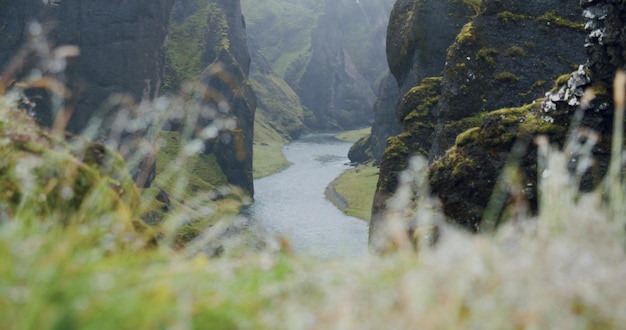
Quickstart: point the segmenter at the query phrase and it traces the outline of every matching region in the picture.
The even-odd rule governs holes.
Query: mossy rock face
[[[387,55],[390,69],[404,93],[417,84],[425,77],[439,75],[445,62],[446,52],[463,26],[475,12],[469,5],[462,1],[416,0],[401,0],[396,2],[392,11],[387,33]]]
[[[442,99],[439,110],[439,125],[444,128],[436,138],[438,142],[431,152],[435,157],[441,155],[454,144],[458,130],[447,132],[445,127],[465,118],[497,109],[522,106],[530,100],[542,97],[547,90],[545,80],[552,80],[586,60],[584,50],[580,45],[584,44],[585,34],[579,27],[584,23],[580,9],[576,6],[563,6],[560,1],[540,1],[518,2],[510,0],[484,2],[480,13],[462,31],[449,49],[443,80]]]
[[[166,90],[175,91],[182,87],[185,82],[201,83],[207,90],[202,100],[208,106],[219,111],[224,120],[230,119],[235,120],[237,128],[227,131],[221,131],[215,143],[210,143],[206,149],[207,155],[213,153],[229,182],[244,189],[248,194],[253,195],[252,154],[254,123],[254,115],[256,107],[256,97],[248,78],[250,59],[246,41],[246,32],[239,1],[219,0],[194,0],[189,2],[177,0],[170,18],[171,29],[170,42],[171,46],[168,50],[167,67],[164,86]],[[195,124],[200,129],[213,123],[213,118],[205,118],[201,117]]]
[[[510,152],[514,147],[525,152],[514,156],[518,164],[524,181],[521,186],[528,188],[526,192],[531,206],[536,207],[536,166],[537,160],[533,138],[539,135],[548,135],[553,143],[563,144],[567,130],[566,125],[556,124],[542,116],[540,109],[540,101],[523,107],[498,110],[484,115],[481,126],[469,129],[457,136],[456,144],[432,165],[429,170],[429,179],[433,193],[441,200],[445,214],[454,222],[472,231],[480,231],[483,214],[486,206],[492,197],[494,187],[506,162],[510,160]],[[561,113],[557,120],[568,120],[568,113]]]
[[[400,135],[389,138],[380,163],[381,168],[372,211],[372,221],[377,224],[380,219],[379,213],[384,212],[386,199],[394,193],[397,186],[397,177],[400,172],[405,169],[410,156],[416,154],[428,156],[428,150],[433,141],[436,121],[435,111],[439,100],[441,77],[430,77],[423,80],[422,84],[411,89],[402,99],[399,106],[397,116],[403,118],[402,123],[404,130]]]
[[[10,104],[3,103],[0,108],[0,219],[11,221],[30,221],[35,219],[53,226],[102,226],[101,230],[93,231],[115,236],[113,240],[118,246],[140,242],[144,245],[154,238],[147,227],[140,219],[140,199],[138,191],[121,156],[101,144],[76,138],[67,142],[59,137],[51,135],[35,123],[34,119]],[[0,96],[0,104],[5,100]]]
[[[563,146],[573,115],[581,105],[585,89],[593,88],[597,97],[587,104],[579,125],[599,133],[600,138],[592,151],[596,164],[581,176],[581,189],[593,189],[605,172],[609,161],[612,117],[611,84],[615,70],[625,66],[626,57],[619,55],[626,48],[620,23],[624,16],[623,5],[599,1],[585,3],[587,25],[607,31],[605,35],[616,36],[609,43],[590,30],[587,39],[581,29],[582,15],[577,4],[562,6],[559,1],[522,1],[501,0],[484,2],[480,13],[465,27],[451,47],[442,83],[442,90],[438,105],[437,135],[430,150],[432,163],[429,174],[429,180],[434,194],[441,200],[443,209],[451,221],[474,231],[481,230],[483,213],[491,198],[498,177],[507,163],[519,168],[519,189],[532,210],[536,207],[537,155],[533,139],[538,135],[547,136],[552,143]],[[588,65],[572,73],[572,63],[585,63],[584,48],[588,48]],[[585,141],[585,131],[572,131],[576,143]],[[403,142],[403,153],[408,155],[419,150]],[[505,193],[500,198],[504,209],[511,196]],[[524,107],[533,96],[544,98]],[[411,135],[411,131],[405,131],[396,138]],[[384,206],[384,201],[376,200],[379,206]],[[557,82],[550,91],[552,80]],[[399,164],[403,159],[395,159]],[[489,210],[498,213],[502,210]],[[386,182],[387,187],[394,186]]]

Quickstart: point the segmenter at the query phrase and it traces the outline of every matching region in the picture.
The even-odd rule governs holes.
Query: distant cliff
[[[586,60],[584,46],[586,36],[581,8],[576,4],[564,5],[562,1],[501,1],[483,1],[475,16],[464,25],[446,51],[443,71],[435,77],[420,76],[403,96],[396,111],[397,118],[403,124],[403,132],[389,140],[381,161],[381,172],[374,204],[372,230],[375,231],[385,210],[385,202],[393,193],[397,185],[397,174],[406,167],[408,158],[414,154],[421,154],[431,159],[430,179],[434,194],[441,199],[445,213],[453,221],[473,230],[479,230],[483,211],[514,142],[518,137],[548,134],[557,142],[563,141],[571,112],[564,111],[554,118],[542,118],[538,110],[541,100],[525,107],[552,89],[556,80],[558,89],[573,76],[560,76],[575,69]],[[411,67],[419,67],[419,57],[408,57],[402,47],[417,35],[429,35],[430,31],[441,30],[435,25],[423,25],[423,19],[410,24],[405,25],[417,27],[421,33],[404,33],[390,27],[388,38],[396,35],[397,43],[388,43],[389,65],[400,83],[407,81]],[[529,149],[529,157],[522,159],[521,164],[527,168],[528,182],[533,183],[534,153]],[[398,1],[409,8],[427,9],[428,0]],[[415,16],[406,14],[406,10],[398,11],[396,6],[392,20]],[[527,198],[532,202],[534,193],[529,190]]]
[[[297,95],[300,103],[295,108],[297,116],[287,119],[292,126],[300,121],[301,125],[313,129],[351,128],[371,124],[373,108],[378,83],[387,72],[384,60],[384,47],[385,29],[392,0],[363,0],[358,2],[345,0],[294,1],[276,0],[263,1],[244,0],[243,5],[248,20],[249,32],[257,48],[275,76],[285,81]],[[278,102],[269,95],[261,97],[262,108],[269,108]],[[289,94],[286,88],[282,88],[281,96]],[[290,102],[298,99],[289,98]]]

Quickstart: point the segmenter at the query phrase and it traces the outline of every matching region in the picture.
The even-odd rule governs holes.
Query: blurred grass
[[[564,153],[542,144],[543,172],[551,174],[541,184],[539,215],[535,218],[508,222],[491,235],[473,235],[442,225],[442,234],[435,248],[403,249],[385,256],[363,255],[344,260],[325,260],[269,250],[211,259],[185,245],[176,250],[165,244],[150,244],[150,230],[134,225],[143,207],[137,207],[137,194],[120,188],[129,178],[128,173],[92,163],[67,150],[68,145],[41,130],[7,97],[0,98],[0,329],[387,329],[460,329],[619,329],[626,323],[626,263],[623,213],[616,212],[625,202],[623,193],[607,194],[598,191],[583,195],[572,192],[573,186],[561,178],[568,176]],[[175,211],[167,214],[162,226],[155,228],[165,238],[191,217]],[[626,188],[621,162],[618,173],[608,178],[608,186],[621,192]],[[212,207],[202,196],[195,196],[184,205]],[[173,166],[172,174],[184,183],[188,174]],[[81,195],[71,195],[62,185],[70,181]],[[421,215],[421,208],[406,213]],[[186,184],[175,190],[185,192]]]

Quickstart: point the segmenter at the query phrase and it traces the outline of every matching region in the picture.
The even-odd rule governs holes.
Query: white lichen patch
[[[592,80],[585,70],[583,65],[580,65],[577,71],[574,72],[564,85],[560,86],[556,92],[547,92],[545,95],[545,100],[542,102],[541,109],[544,113],[548,113],[557,109],[557,104],[561,102],[573,107],[579,106],[584,95],[585,88]]]

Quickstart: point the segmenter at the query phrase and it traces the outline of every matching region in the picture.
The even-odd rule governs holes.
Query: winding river
[[[255,222],[274,234],[286,238],[294,252],[323,257],[350,257],[364,253],[367,249],[368,226],[365,221],[345,215],[325,198],[325,189],[328,184],[348,168],[345,164],[348,160],[346,156],[351,144],[335,139],[332,134],[312,134],[304,137],[285,146],[283,152],[292,165],[283,171],[255,181],[255,203],[248,209],[248,213]]]

